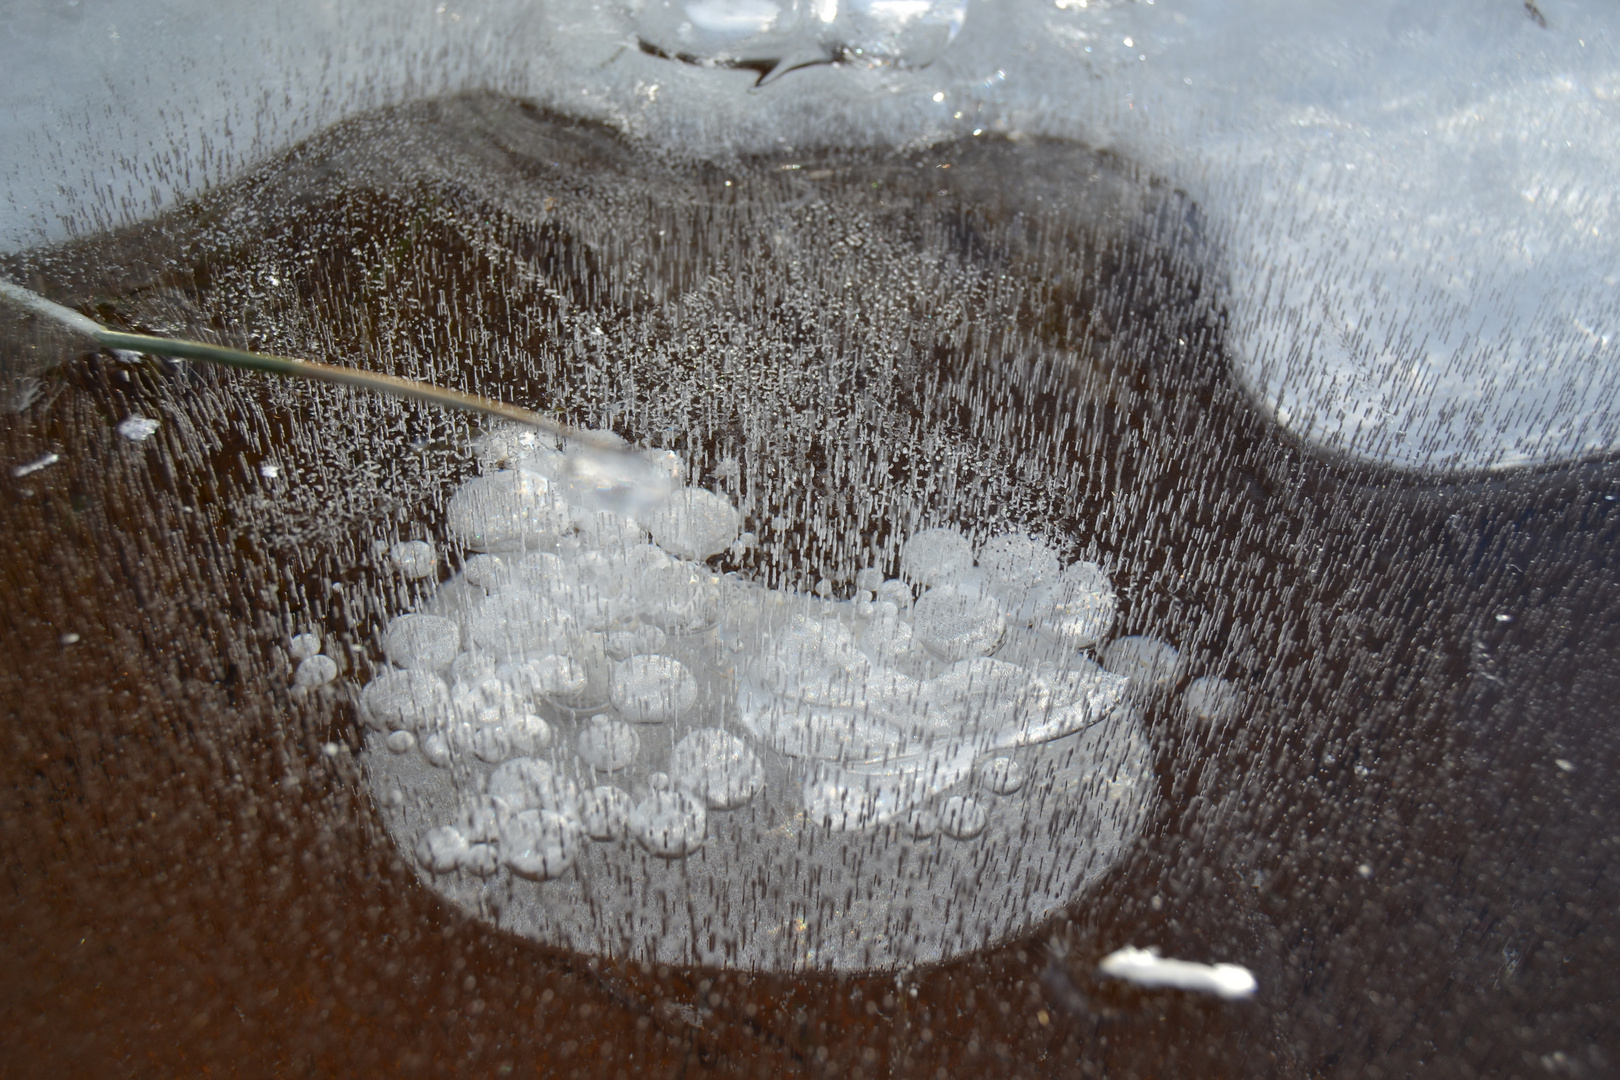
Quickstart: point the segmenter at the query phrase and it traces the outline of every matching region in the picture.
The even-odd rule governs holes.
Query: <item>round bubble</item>
[[[389,751],[399,754],[407,753],[417,748],[417,738],[413,732],[405,730],[390,732],[386,740]]]
[[[366,686],[361,695],[361,706],[368,723],[382,730],[416,730],[437,723],[449,711],[450,699],[448,687],[439,676],[431,672],[412,670],[390,670],[383,673]]]
[[[467,559],[463,568],[463,577],[471,584],[485,588],[493,588],[509,580],[511,571],[508,565],[499,556],[488,554],[476,554]]]
[[[384,633],[383,650],[390,662],[399,668],[412,670],[441,671],[449,667],[456,659],[460,649],[460,627],[454,620],[437,616],[409,613],[391,620]]]
[[[988,815],[984,807],[974,798],[962,796],[954,796],[946,800],[939,814],[940,829],[946,835],[959,840],[968,840],[979,836],[985,829],[988,823]]]
[[[681,661],[672,657],[655,655],[636,655],[615,665],[610,690],[610,701],[625,718],[637,723],[660,723],[673,720],[692,707],[696,700],[698,691],[696,679]]]
[[[433,873],[447,873],[456,869],[467,855],[469,844],[464,834],[453,826],[441,826],[427,831],[420,839],[416,848],[416,854],[419,861]]]
[[[449,742],[441,732],[433,732],[419,738],[419,747],[425,760],[431,765],[442,768],[448,766],[452,759],[452,755]]]
[[[469,548],[485,551],[513,550],[534,547],[556,538],[570,523],[566,505],[553,493],[551,480],[534,473],[503,471],[477,477],[464,484],[451,498],[447,507],[447,523],[451,533]]]
[[[644,623],[637,623],[630,626],[611,627],[604,636],[604,647],[608,656],[615,660],[624,660],[635,654],[659,654],[667,647],[668,635],[656,626]]]
[[[594,719],[580,731],[577,741],[577,750],[581,759],[591,767],[608,772],[624,769],[635,761],[640,751],[640,738],[634,726],[621,720]]]
[[[1183,694],[1183,702],[1189,714],[1200,720],[1210,722],[1222,722],[1232,719],[1238,712],[1241,706],[1241,694],[1233,683],[1215,676],[1202,676],[1190,682]]]
[[[520,757],[501,764],[492,771],[487,782],[486,789],[489,798],[510,813],[534,809],[544,809],[563,814],[578,816],[578,790],[573,781],[556,775],[550,763],[532,758]]]
[[[307,632],[298,634],[290,639],[288,649],[289,655],[295,660],[302,660],[310,658],[320,652],[322,644],[322,639],[318,633]]]
[[[939,820],[937,814],[927,809],[916,808],[907,812],[901,823],[903,833],[917,839],[924,839],[932,836],[939,830]]]
[[[1130,679],[1133,689],[1168,689],[1180,680],[1181,654],[1172,646],[1149,636],[1127,636],[1111,642],[1102,653],[1101,662],[1105,669]]]
[[[932,655],[949,662],[989,655],[999,646],[1008,626],[1001,605],[994,596],[971,588],[960,588],[948,585],[930,590],[916,602],[913,621],[915,636]]]
[[[647,850],[662,858],[679,858],[687,856],[702,846],[706,838],[707,816],[703,803],[691,794],[680,790],[652,791],[636,805],[629,818],[629,830]]]
[[[437,562],[436,553],[432,545],[425,541],[413,540],[396,543],[389,550],[389,559],[405,578],[418,579],[430,577],[435,573]]]
[[[547,810],[524,810],[508,818],[500,828],[499,860],[519,876],[539,880],[554,878],[572,866],[580,851],[583,829],[578,819]]]
[[[1015,608],[1033,590],[1057,578],[1059,571],[1059,562],[1056,554],[1042,540],[1026,535],[1008,534],[992,538],[985,543],[978,554],[978,563],[988,576],[991,588]]]
[[[1105,638],[1111,629],[1117,612],[1117,597],[1105,571],[1095,563],[1078,562],[1065,569],[1053,585],[1039,595],[1034,606],[1034,621],[1042,634],[1073,648],[1086,648]]]
[[[972,567],[974,562],[973,546],[962,533],[952,528],[933,528],[918,532],[905,543],[901,555],[901,570],[905,577],[926,587],[941,583]]]
[[[553,654],[501,664],[495,671],[499,679],[522,694],[566,702],[575,700],[588,689],[588,673],[584,665],[571,657]]]
[[[744,804],[753,798],[764,782],[764,771],[760,760],[742,739],[720,728],[700,728],[690,733],[678,742],[671,753],[668,770],[677,786],[700,798],[709,809],[730,809]]]
[[[468,620],[469,635],[477,646],[498,657],[554,654],[565,643],[570,627],[567,613],[550,600],[522,590],[504,589],[485,598],[473,611]]]
[[[581,801],[581,823],[586,834],[596,841],[611,841],[623,838],[628,830],[633,803],[628,793],[616,787],[604,785],[592,789],[584,795]]]
[[[323,654],[317,654],[303,659],[294,672],[294,684],[301,687],[315,687],[325,685],[335,680],[338,674],[338,667],[334,659]]]
[[[724,551],[736,540],[741,526],[741,516],[735,507],[724,497],[707,490],[689,488],[674,493],[650,515],[645,523],[659,547],[679,557],[700,560]]]
[[[1022,765],[1014,758],[999,756],[982,763],[977,770],[981,783],[992,792],[1001,795],[1010,795],[1016,793],[1025,783],[1025,772]]]

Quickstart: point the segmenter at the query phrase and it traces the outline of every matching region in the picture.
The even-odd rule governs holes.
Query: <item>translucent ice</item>
[[[389,549],[389,558],[393,565],[407,578],[419,579],[432,575],[436,569],[436,554],[432,545],[425,541],[414,540],[396,543]]]
[[[440,677],[430,672],[414,670],[384,671],[367,685],[361,696],[362,713],[370,725],[387,730],[399,729],[414,730],[432,725],[448,712],[450,695],[448,688]]]
[[[1148,636],[1130,636],[1117,639],[1109,644],[1102,654],[1102,664],[1108,670],[1131,680],[1134,687],[1141,689],[1169,689],[1179,681],[1181,673],[1181,655],[1173,646]]]
[[[332,658],[322,654],[316,654],[301,661],[295,671],[294,684],[303,687],[312,687],[325,685],[333,681],[338,676],[338,666]]]
[[[682,558],[702,559],[726,550],[737,538],[741,524],[741,516],[728,500],[712,492],[700,489],[685,489],[671,496],[649,516],[646,523],[656,543],[666,551]]]
[[[901,568],[906,577],[924,586],[931,586],[947,580],[974,565],[974,555],[971,543],[958,530],[951,528],[934,528],[921,531],[912,536],[903,547],[901,557]]]
[[[520,876],[540,880],[556,877],[572,866],[578,855],[583,836],[583,827],[578,819],[547,810],[523,810],[503,822],[500,830],[499,851],[501,862]]]
[[[916,602],[914,626],[917,638],[929,652],[943,660],[952,661],[990,654],[999,645],[1008,625],[1002,603],[989,592],[968,585],[943,585],[929,590]]]
[[[578,737],[577,750],[582,761],[594,768],[609,772],[625,768],[635,760],[640,750],[640,738],[634,726],[623,721],[596,718],[581,730]]]
[[[160,426],[160,421],[134,414],[122,420],[118,426],[119,433],[128,440],[138,442],[145,440],[157,432]]]

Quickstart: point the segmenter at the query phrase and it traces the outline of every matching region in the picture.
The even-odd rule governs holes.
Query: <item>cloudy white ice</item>
[[[1255,0],[976,0],[915,4],[718,0],[688,3],[485,0],[338,5],[312,0],[239,6],[193,0],[27,0],[11,7],[0,35],[0,143],[6,144],[0,247],[9,250],[92,226],[142,217],[358,109],[450,89],[491,86],[611,123],[641,140],[694,155],[829,142],[914,143],[979,131],[1062,135],[1117,149],[1186,188],[1200,202],[1231,316],[1234,372],[1284,428],[1315,444],[1406,468],[1473,470],[1579,458],[1620,448],[1616,328],[1620,230],[1612,178],[1620,164],[1620,10],[1597,0],[1377,0],[1357,4]],[[687,63],[655,54],[808,62],[839,53],[846,63],[798,68],[754,90],[758,72]]]

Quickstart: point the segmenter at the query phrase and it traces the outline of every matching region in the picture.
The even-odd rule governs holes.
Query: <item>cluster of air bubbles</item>
[[[1056,767],[1040,753],[1104,721],[1137,732],[1130,699],[1180,678],[1177,650],[1148,638],[1122,637],[1107,644],[1119,603],[1107,573],[1093,562],[1068,563],[1037,536],[1011,533],[975,542],[954,527],[923,528],[903,544],[894,578],[871,566],[857,573],[849,599],[791,593],[717,573],[704,562],[736,544],[744,517],[726,497],[682,482],[687,468],[674,454],[641,452],[636,459],[665,484],[662,496],[608,506],[555,444],[498,431],[483,446],[484,471],[457,490],[446,505],[448,540],[463,553],[457,572],[384,627],[378,643],[384,661],[358,695],[362,720],[374,731],[367,748],[395,780],[422,792],[409,841],[426,872],[481,879],[503,872],[539,883],[584,871],[590,846],[668,864],[703,850],[726,818],[758,804],[789,816],[794,829],[854,835],[887,828],[916,842],[971,844],[1000,828],[1010,834],[1052,794]],[[403,576],[431,580],[439,564],[432,544],[414,540],[391,547],[389,560]],[[1224,682],[1199,680],[1186,706],[1200,716],[1236,706]],[[300,667],[321,661],[319,641],[306,633],[293,640]]]
[[[835,62],[872,67],[884,66],[923,67],[937,58],[959,33],[966,15],[966,0],[656,0],[631,6],[634,30],[644,49],[700,65],[768,67],[766,79],[803,65]]]
[[[293,672],[293,684],[296,691],[306,691],[332,683],[340,673],[336,659],[322,651],[322,638],[317,632],[303,632],[293,636],[288,643],[288,654],[296,665]]]

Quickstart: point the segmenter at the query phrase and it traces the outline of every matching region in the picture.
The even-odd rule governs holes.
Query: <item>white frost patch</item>
[[[1210,965],[1194,962],[1162,958],[1156,949],[1144,950],[1126,946],[1105,957],[1099,964],[1099,972],[1149,987],[1165,986],[1192,991],[1211,993],[1227,999],[1236,999],[1253,995],[1257,989],[1257,983],[1252,973],[1242,966],[1231,964]]]

